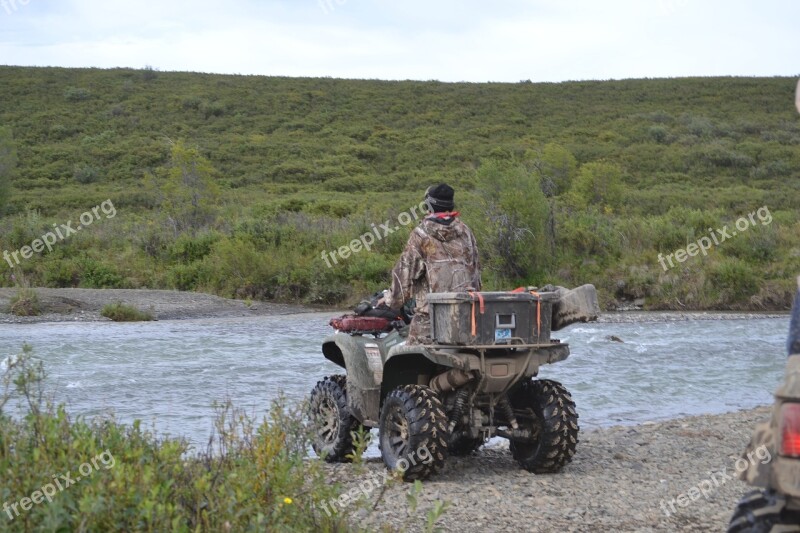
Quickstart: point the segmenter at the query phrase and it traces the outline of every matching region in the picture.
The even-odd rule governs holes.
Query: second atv
[[[557,381],[536,379],[542,366],[567,359],[569,346],[549,337],[554,320],[562,324],[596,319],[596,294],[590,285],[572,291],[540,292],[432,293],[428,297],[431,319],[431,344],[406,345],[407,326],[393,328],[364,318],[354,317],[349,323],[333,322],[340,330],[323,341],[323,356],[346,370],[347,375],[328,376],[318,383],[311,393],[309,413],[315,431],[314,450],[330,462],[347,460],[353,449],[353,432],[359,428],[379,428],[379,444],[383,460],[389,469],[401,471],[405,480],[424,479],[441,469],[448,456],[469,454],[495,435],[509,439],[511,453],[524,469],[537,473],[556,472],[572,460],[578,441],[578,414],[570,393]],[[580,300],[577,310],[563,304]]]

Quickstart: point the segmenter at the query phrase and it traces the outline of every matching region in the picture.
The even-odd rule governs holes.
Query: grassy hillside
[[[707,78],[558,83],[460,84],[279,78],[143,71],[0,67],[0,146],[0,181],[10,179],[10,199],[0,220],[0,250],[16,251],[48,232],[109,200],[115,210],[98,211],[91,225],[12,267],[0,262],[1,285],[172,288],[209,291],[228,296],[336,304],[388,284],[388,272],[406,240],[411,223],[346,258],[323,259],[323,253],[338,249],[416,205],[427,186],[443,180],[456,187],[460,210],[478,236],[489,289],[550,282],[572,285],[595,282],[605,302],[643,298],[649,308],[785,308],[790,303],[794,276],[800,273],[800,121],[793,106],[794,78]],[[16,151],[16,166],[4,172],[3,143]],[[701,253],[689,246],[713,235],[721,240]],[[673,255],[673,268],[664,258],[682,248],[693,256]]]

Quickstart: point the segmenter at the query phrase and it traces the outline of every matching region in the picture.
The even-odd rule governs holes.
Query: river
[[[203,448],[212,430],[213,402],[228,399],[260,418],[267,411],[270,401],[282,393],[291,401],[301,400],[321,377],[340,370],[321,355],[320,341],[333,330],[326,324],[332,313],[309,313],[253,318],[184,320],[141,323],[58,323],[23,325],[0,325],[0,360],[19,351],[25,341],[33,347],[35,356],[45,362],[49,390],[57,402],[64,402],[70,414],[90,417],[113,412],[120,421],[128,423],[138,418],[161,435],[184,436]],[[614,424],[630,424],[694,414],[725,412],[769,403],[783,374],[788,317],[741,320],[697,320],[665,322],[575,324],[553,335],[571,344],[571,355],[565,362],[543,367],[540,377],[561,381],[574,395],[583,429]],[[609,340],[611,334],[623,339],[622,343]]]

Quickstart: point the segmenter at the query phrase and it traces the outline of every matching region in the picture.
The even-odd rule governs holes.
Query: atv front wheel
[[[800,515],[796,512],[787,511],[785,498],[773,491],[767,490],[756,490],[746,494],[738,504],[728,528],[728,533],[768,533],[777,526],[776,531],[787,532],[800,532]]]
[[[358,429],[360,423],[351,414],[347,403],[346,390],[346,376],[340,375],[334,375],[319,381],[311,393],[309,405],[309,416],[314,432],[312,446],[317,455],[322,456],[328,462],[344,462],[349,460],[347,456],[353,453],[353,443],[352,432]]]
[[[384,464],[391,470],[400,470],[405,481],[425,479],[442,468],[448,454],[447,433],[447,419],[441,402],[436,393],[426,386],[418,385],[406,385],[395,389],[388,394],[381,409],[380,424],[380,447]]]
[[[557,382],[549,380],[532,380],[524,382],[511,394],[510,399],[513,409],[522,429],[527,429],[537,436],[535,441],[510,440],[510,449],[513,456],[523,468],[534,473],[556,473],[571,461],[577,447],[579,427],[575,404],[566,388]]]

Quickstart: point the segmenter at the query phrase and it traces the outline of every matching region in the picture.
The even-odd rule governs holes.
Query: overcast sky
[[[153,67],[160,70],[299,76],[460,81],[555,81],[585,79],[736,75],[750,76],[793,75],[800,73],[800,1],[792,0],[383,0],[71,0],[0,0],[0,64],[77,67]]]

